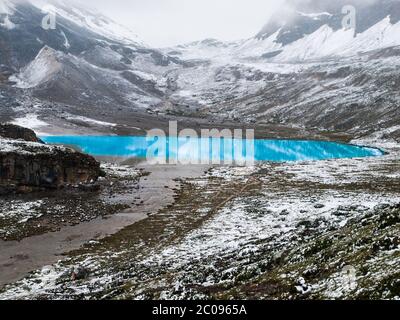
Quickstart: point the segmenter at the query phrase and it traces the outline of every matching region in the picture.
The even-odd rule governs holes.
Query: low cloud
[[[108,15],[121,24],[128,25],[144,42],[156,47],[170,46],[207,38],[214,38],[228,41],[252,37],[262,28],[276,9],[283,5],[284,0],[269,1],[265,0],[151,0],[80,0],[84,5],[91,6]]]

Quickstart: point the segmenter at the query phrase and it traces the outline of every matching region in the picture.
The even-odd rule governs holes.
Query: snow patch
[[[5,218],[9,219],[13,218],[14,220],[16,217],[19,224],[27,222],[28,220],[39,216],[40,214],[37,213],[37,209],[43,204],[42,200],[28,202],[17,200],[13,200],[9,203],[9,207],[7,212],[0,210],[0,220]]]
[[[20,74],[10,77],[10,80],[17,82],[16,86],[20,88],[33,88],[38,86],[48,81],[57,73],[62,69],[62,64],[58,61],[59,53],[53,49],[45,46],[38,54],[34,60],[24,68]]]
[[[16,26],[10,19],[8,15],[4,18],[4,19],[3,23],[0,23],[0,26],[6,28],[6,29],[11,30],[15,28]]]
[[[102,121],[96,120],[94,119],[81,116],[76,116],[70,115],[65,117],[67,118],[65,119],[72,120],[76,120],[81,121],[92,124],[97,125],[109,127],[115,127],[116,125],[117,124]]]
[[[272,34],[269,38],[263,39],[252,38],[244,42],[235,52],[238,56],[250,58],[248,57],[255,57],[259,58],[265,54],[274,52],[278,51],[282,49],[282,45],[276,42],[278,36],[281,30],[280,28],[276,33]]]
[[[42,128],[47,126],[49,125],[45,122],[38,119],[38,115],[34,114],[28,114],[23,117],[14,119],[11,123],[19,126],[27,128],[33,130]]]
[[[12,1],[6,0],[1,0],[0,3],[0,15],[4,15],[2,14],[8,15],[12,15],[14,13],[15,7],[11,2]]]
[[[331,16],[333,15],[328,12],[312,13],[307,13],[299,12],[300,11],[296,12],[302,16],[313,18],[313,19],[318,20],[322,17],[325,16]]]
[[[66,36],[64,32],[65,31],[61,31],[61,34],[64,38],[64,46],[67,50],[68,49],[70,48],[70,44],[67,37]]]

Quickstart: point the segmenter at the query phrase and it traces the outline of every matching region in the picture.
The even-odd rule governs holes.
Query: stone
[[[80,266],[77,266],[79,267],[74,268],[71,273],[71,281],[75,281],[84,280],[88,278],[90,274],[90,270],[84,267]]]

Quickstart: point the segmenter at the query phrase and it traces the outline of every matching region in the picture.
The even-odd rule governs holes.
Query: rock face
[[[21,138],[21,140],[14,140],[7,138],[0,138],[0,195],[12,193],[23,193],[48,189],[58,189],[69,185],[86,184],[96,181],[101,174],[100,165],[93,157],[63,147],[46,145],[39,142],[23,141],[23,137],[34,140],[37,139],[36,134],[25,136],[28,132],[21,128],[14,130],[15,128],[11,127],[12,132],[22,133],[21,137],[17,134],[16,138]],[[10,135],[9,131],[5,136]]]
[[[0,124],[0,137],[18,140],[18,139],[30,142],[35,142],[42,143],[42,142],[36,135],[32,130],[15,125],[11,124]]]

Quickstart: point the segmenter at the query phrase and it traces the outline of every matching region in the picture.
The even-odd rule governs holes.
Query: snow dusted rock
[[[4,138],[0,138],[0,195],[12,192],[22,193],[35,191],[43,189],[57,189],[68,185],[85,184],[96,181],[101,173],[100,165],[93,157],[76,152],[74,150],[62,147],[45,145],[39,142],[31,142],[30,140],[40,141],[30,131],[16,126],[2,126],[0,128],[0,135],[9,136],[15,136],[23,140],[15,140]]]
[[[30,142],[35,142],[42,143],[42,142],[36,135],[33,130],[32,130],[15,125],[11,124],[0,124],[0,137],[8,139],[22,140]]]
[[[90,274],[90,269],[86,268],[82,266],[78,266],[71,271],[71,275],[70,277],[71,281],[73,281],[84,280],[88,278]]]

